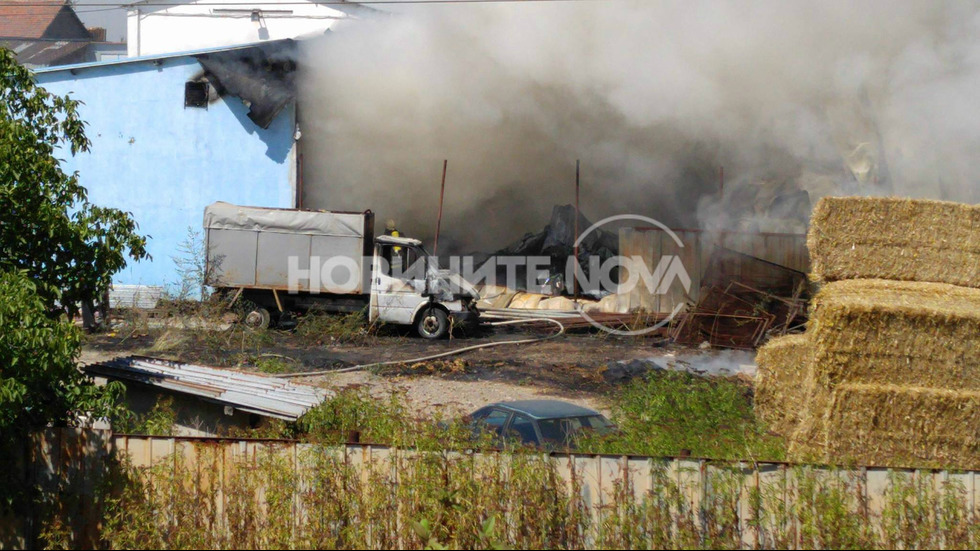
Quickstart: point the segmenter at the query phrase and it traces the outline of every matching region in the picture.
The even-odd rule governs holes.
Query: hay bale
[[[485,284],[476,286],[480,296],[479,306],[483,308],[507,308],[517,292],[504,286]]]
[[[980,207],[956,203],[892,198],[830,197],[821,200],[814,211],[808,236],[808,247],[811,254],[813,278],[828,281],[855,279],[884,279],[943,283],[980,288]]]
[[[841,441],[850,439],[847,417],[875,417],[875,408],[858,409],[868,400],[849,399],[840,389],[864,385],[931,389],[937,392],[980,392],[980,360],[976,352],[980,347],[980,290],[944,284],[870,280],[850,280],[826,284],[813,300],[808,333],[811,353],[799,422],[790,439],[789,454],[794,461],[840,461],[847,457],[853,460],[874,457],[880,460],[889,453],[916,444],[919,450],[938,450],[939,444],[913,441],[907,434],[904,440],[882,438],[881,443],[867,446],[878,454],[849,457],[852,448],[841,449]],[[921,391],[906,396],[909,406],[928,408],[929,404],[915,402]],[[958,457],[955,446],[944,444],[942,458]]]
[[[795,426],[788,431],[788,458],[793,461],[804,462],[822,462],[827,445],[826,436],[826,419],[832,391],[822,380],[817,358],[819,352],[808,332],[810,352],[808,360],[804,366],[803,381],[798,391],[800,398]]]
[[[518,309],[537,310],[540,302],[550,297],[546,295],[522,292],[517,292],[510,302],[509,308]]]
[[[972,468],[980,467],[980,391],[958,391],[902,385],[843,384],[834,390],[825,417],[822,461],[837,463],[854,463],[883,466],[918,466]]]
[[[791,435],[800,422],[801,405],[806,397],[806,381],[808,374],[809,355],[812,353],[808,338],[804,333],[777,338],[770,341],[757,352],[756,361],[758,367],[754,398],[754,408],[759,418],[766,422],[772,431],[784,435]]]
[[[509,307],[513,299],[518,293],[512,291],[496,295],[490,302],[489,307],[494,308],[505,308]]]
[[[789,442],[790,460],[889,465],[980,467],[980,297],[980,207],[944,202],[873,198],[827,198],[816,207],[808,240],[815,278],[829,281],[813,300],[808,332],[809,361],[805,362],[802,408]]]
[[[980,290],[935,283],[900,282],[879,280],[851,280],[826,284],[814,299],[809,331],[813,348],[814,382],[830,389],[841,383],[897,384],[958,390],[980,390],[980,298]]]
[[[538,305],[538,309],[545,310],[569,312],[573,312],[577,310],[576,302],[567,297],[560,296],[558,297],[552,297],[541,301]],[[597,301],[585,301],[586,304]]]
[[[602,298],[599,302],[598,311],[602,313],[628,313],[630,310],[630,296],[627,294],[611,294]]]

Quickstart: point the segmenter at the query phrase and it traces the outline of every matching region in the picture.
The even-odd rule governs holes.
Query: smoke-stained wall
[[[572,202],[576,159],[582,159],[582,210],[593,218],[625,212],[653,216],[674,226],[799,231],[806,216],[798,192],[807,190],[812,200],[829,193],[884,193],[980,202],[977,183],[980,167],[972,158],[980,143],[980,6],[970,2],[865,1],[861,2],[655,2],[613,1],[393,6],[389,12],[347,23],[322,40],[308,43],[302,65],[301,141],[304,160],[304,206],[315,208],[376,211],[379,219],[394,218],[404,232],[426,238],[433,234],[443,158],[450,160],[442,241],[458,251],[497,248],[545,223],[554,204]],[[725,194],[720,193],[719,168],[725,167]]]

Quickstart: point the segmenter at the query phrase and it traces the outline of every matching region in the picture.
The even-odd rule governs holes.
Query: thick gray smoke
[[[625,212],[647,215],[679,227],[720,225],[773,231],[798,229],[807,209],[798,192],[805,189],[813,200],[830,193],[883,193],[979,202],[980,102],[980,5],[973,2],[784,2],[608,1],[396,6],[393,13],[353,20],[306,48],[301,119],[307,208],[374,210],[381,220],[394,217],[405,232],[427,238],[434,233],[442,159],[449,160],[443,240],[455,250],[494,249],[546,223],[553,204],[572,202],[576,159],[582,160],[582,209],[592,219]],[[720,193],[719,168],[727,174],[724,196]]]

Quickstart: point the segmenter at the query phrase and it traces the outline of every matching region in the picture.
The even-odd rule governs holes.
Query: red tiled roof
[[[69,38],[67,37],[46,37],[45,33],[55,21],[63,9],[72,10],[65,0],[0,0],[0,38],[40,39],[45,38]]]

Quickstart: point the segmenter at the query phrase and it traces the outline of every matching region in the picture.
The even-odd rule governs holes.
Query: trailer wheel
[[[251,328],[263,330],[267,329],[271,326],[272,318],[270,311],[263,307],[255,307],[247,312],[244,318],[245,325]]]
[[[440,308],[434,307],[430,307],[421,313],[416,323],[416,329],[418,334],[423,338],[433,340],[440,339],[446,336],[449,331],[449,321],[448,316],[445,311]]]

